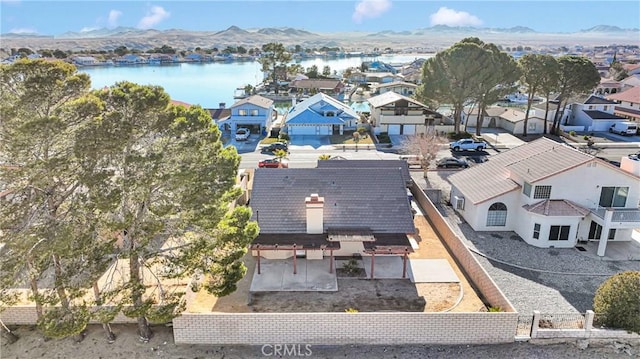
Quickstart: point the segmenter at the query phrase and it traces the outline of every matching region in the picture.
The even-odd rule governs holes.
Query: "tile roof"
[[[505,111],[500,114],[499,113],[499,117],[513,123],[521,121],[523,121],[525,117],[525,113],[526,112],[515,109],[510,109],[506,111]]]
[[[395,92],[384,92],[386,93],[372,97],[367,100],[374,108],[390,104],[395,102],[399,100],[404,100],[422,107],[426,109],[427,107],[426,105],[416,100],[402,95]]]
[[[603,119],[612,120],[624,120],[624,118],[618,116],[613,114],[602,111],[596,110],[583,110],[584,113],[591,118],[595,120]]]
[[[591,211],[569,200],[551,200],[547,199],[540,202],[529,205],[524,205],[523,208],[530,213],[547,216],[584,217]]]
[[[342,83],[340,80],[326,79],[299,79],[295,80],[288,85],[292,88],[311,89],[335,89],[341,87]]]
[[[360,227],[368,227],[373,233],[414,233],[415,229],[410,205],[407,197],[405,184],[400,170],[396,168],[360,168],[356,169],[324,168],[269,169],[258,168],[255,172],[250,203],[253,213],[253,219],[258,221],[261,233],[306,233],[306,211],[305,198],[315,193],[324,198],[324,224],[325,232],[330,228],[334,229]]]
[[[511,191],[519,189],[520,185],[510,178],[511,171],[523,177],[525,181],[533,182],[559,173],[594,159],[594,157],[567,146],[544,137],[491,157],[489,161],[458,172],[448,177],[451,184],[460,190],[468,201],[477,204]]]
[[[615,104],[615,102],[606,99],[598,96],[592,95],[591,94],[584,102],[584,104]]]
[[[409,184],[411,181],[411,176],[409,170],[408,163],[403,160],[348,160],[320,160],[316,163],[318,168],[343,168],[347,169],[352,168],[399,168],[402,174],[403,179]]]
[[[269,108],[273,105],[273,100],[263,97],[259,95],[254,95],[240,100],[235,103],[230,108],[234,108],[242,105],[247,103],[255,105],[259,107],[268,109]]]
[[[629,89],[625,91],[610,95],[607,98],[611,100],[619,101],[623,102],[640,103],[640,86],[636,86]]]

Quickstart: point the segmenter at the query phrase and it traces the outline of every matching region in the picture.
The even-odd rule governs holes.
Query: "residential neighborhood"
[[[1,354],[19,358],[45,353],[49,341],[77,346],[81,357],[106,355],[96,342],[133,347],[128,356],[147,351],[167,358],[185,348],[185,356],[206,357],[237,351],[237,357],[334,355],[333,346],[345,349],[344,357],[429,357],[426,346],[527,346],[562,344],[599,357],[640,354],[640,317],[635,309],[640,300],[640,58],[637,45],[511,47],[469,36],[445,48],[396,63],[393,48],[350,49],[324,46],[321,50],[272,41],[246,51],[195,47],[177,51],[167,45],[145,52],[119,48],[98,59],[91,51],[70,52],[66,60],[47,55],[48,49],[12,49],[0,67],[0,251],[2,262],[0,297]],[[199,78],[213,63],[229,66],[228,71],[259,71],[254,84],[227,83],[233,102],[215,98],[212,106],[173,96],[160,86],[125,80],[94,89],[84,68],[146,70],[150,79],[171,72]],[[513,357],[554,357],[541,350],[516,353]],[[407,355],[385,354],[386,348],[399,349],[421,347]],[[363,59],[339,70],[329,67],[346,59]]]

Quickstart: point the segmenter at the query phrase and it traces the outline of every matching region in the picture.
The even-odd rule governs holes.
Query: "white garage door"
[[[414,135],[416,132],[416,125],[404,125],[402,133],[404,135]]]
[[[391,135],[399,135],[400,133],[400,125],[389,125],[388,128],[388,134]]]
[[[290,136],[293,135],[315,135],[316,133],[316,126],[295,126],[289,125],[288,128],[288,133]]]

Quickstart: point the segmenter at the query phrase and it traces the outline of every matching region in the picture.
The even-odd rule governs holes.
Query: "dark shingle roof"
[[[584,110],[583,112],[589,116],[591,118],[596,120],[601,119],[603,119],[624,120],[625,119],[616,115],[601,111],[597,110]]]
[[[615,102],[604,98],[592,95],[583,103],[586,104],[615,104]]]
[[[258,221],[261,233],[306,233],[306,211],[305,198],[315,193],[324,198],[324,229],[363,227],[367,227],[372,233],[414,233],[415,229],[410,205],[406,193],[405,182],[399,168],[324,168],[268,169],[258,168],[255,173],[250,204],[253,211],[253,219]]]
[[[412,182],[407,162],[403,160],[346,160],[342,161],[328,160],[319,160],[317,166],[319,168],[343,168],[347,169],[352,168],[396,168],[400,169],[403,179],[408,183]]]

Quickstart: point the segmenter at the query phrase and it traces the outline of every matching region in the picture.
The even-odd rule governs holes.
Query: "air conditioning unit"
[[[465,202],[464,197],[462,197],[454,196],[454,199],[453,204],[455,209],[458,210],[464,210],[464,206]]]

